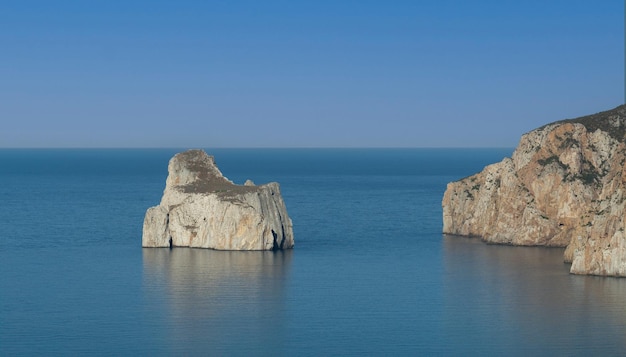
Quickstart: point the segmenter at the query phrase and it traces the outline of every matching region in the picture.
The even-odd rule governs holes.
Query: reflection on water
[[[289,272],[293,251],[273,252],[262,251],[244,252],[181,248],[177,249],[143,249],[144,287],[148,311],[168,321],[153,321],[154,325],[162,326],[160,333],[169,353],[198,354],[227,354],[234,351],[258,355],[264,351],[280,351],[285,333],[285,300],[284,283]]]
[[[444,315],[443,324],[444,334],[453,343],[466,346],[468,350],[482,353],[509,354],[558,355],[568,351],[568,355],[584,355],[591,351],[596,355],[619,355],[626,349],[626,336],[622,335],[626,327],[626,279],[569,275],[569,266],[562,262],[563,249],[532,247],[519,247],[486,245],[478,240],[445,235],[443,244],[444,264]]]

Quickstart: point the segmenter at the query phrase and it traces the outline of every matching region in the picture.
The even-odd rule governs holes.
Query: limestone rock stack
[[[218,249],[219,250],[272,250],[292,248],[294,244],[292,222],[287,213],[278,184],[274,182],[258,186],[249,180],[243,186],[235,184],[223,176],[215,164],[214,158],[201,150],[190,150],[174,156],[169,162],[166,186],[160,204],[147,210],[144,221],[142,243],[142,247],[164,247],[179,246]]]
[[[443,198],[443,231],[448,234],[477,236],[490,243],[566,247],[564,260],[571,263],[571,273],[613,276],[626,276],[626,104],[614,109],[589,116],[552,123],[523,135],[512,157],[486,167],[482,172],[449,184]]]

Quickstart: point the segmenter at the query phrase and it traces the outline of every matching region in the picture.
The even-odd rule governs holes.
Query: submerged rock
[[[571,273],[613,276],[626,276],[626,210],[626,105],[611,110],[584,117],[552,123],[523,135],[512,157],[486,167],[482,172],[449,184],[443,198],[443,233],[481,237],[485,242],[517,245],[566,247],[564,260],[571,263]]]
[[[278,184],[274,182],[258,186],[249,183],[243,186],[235,184],[222,175],[213,158],[201,150],[190,150],[176,155],[169,161],[166,185],[160,204],[147,210],[144,221],[142,243],[142,247],[166,247],[179,246],[205,248],[221,250],[272,250],[293,248],[294,244],[292,222],[287,213]]]

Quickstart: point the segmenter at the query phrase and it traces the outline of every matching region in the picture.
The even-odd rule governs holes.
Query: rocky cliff
[[[449,234],[480,237],[488,243],[566,247],[564,260],[571,263],[571,273],[613,276],[626,276],[626,210],[626,104],[611,110],[584,117],[552,123],[523,135],[512,157],[486,167],[482,172],[449,184],[443,198],[443,232]]]
[[[294,244],[292,222],[288,215],[277,182],[257,186],[249,179],[244,186],[237,185],[225,178],[215,164],[214,158],[201,150],[191,150],[175,155],[169,162],[166,186],[160,204],[147,210],[144,221],[142,243],[142,247],[163,247],[180,246],[229,250],[272,250],[292,248]]]

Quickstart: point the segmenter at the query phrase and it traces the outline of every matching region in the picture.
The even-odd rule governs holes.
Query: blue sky
[[[523,133],[551,121],[585,115],[616,107],[624,102],[624,1],[537,0],[327,1],[160,1],[8,0],[0,4],[0,114],[1,118],[0,147],[514,147]]]

